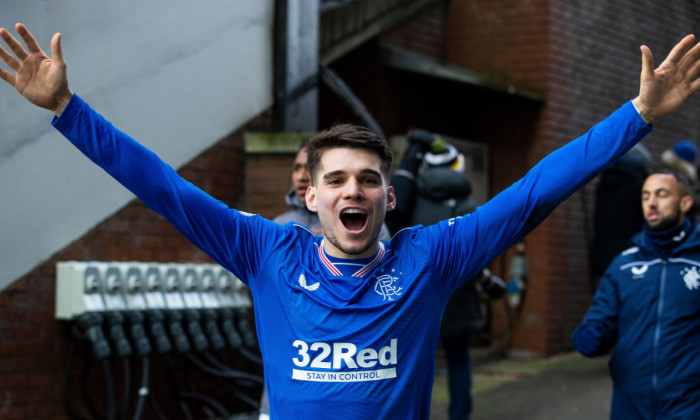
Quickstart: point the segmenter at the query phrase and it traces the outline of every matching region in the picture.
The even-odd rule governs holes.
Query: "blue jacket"
[[[614,386],[611,419],[697,419],[700,415],[700,226],[693,226],[688,236],[666,259],[654,252],[645,233],[639,233],[632,238],[634,245],[615,258],[604,275],[594,297],[593,303],[582,323],[574,332],[572,339],[574,347],[586,356],[598,356],[615,347],[609,366]]]

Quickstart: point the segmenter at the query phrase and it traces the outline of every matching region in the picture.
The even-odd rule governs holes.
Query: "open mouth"
[[[365,227],[367,220],[367,214],[364,210],[358,209],[346,209],[341,212],[340,219],[343,225],[348,231],[352,232],[356,232],[360,231]]]

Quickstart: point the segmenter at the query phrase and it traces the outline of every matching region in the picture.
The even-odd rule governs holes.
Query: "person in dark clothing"
[[[595,194],[594,217],[594,233],[590,253],[590,269],[596,285],[599,279],[615,256],[628,247],[632,236],[639,231],[644,222],[641,206],[638,202],[642,186],[649,172],[648,166],[651,162],[651,154],[644,146],[638,144],[626,154],[622,158],[601,174],[600,180],[596,187]]]
[[[472,187],[464,173],[465,158],[454,147],[431,133],[417,128],[408,132],[409,146],[392,180],[397,199],[397,206],[388,220],[395,232],[405,227],[417,225],[431,225],[440,221],[473,212],[477,205],[471,197]],[[505,283],[485,267],[482,271],[456,290],[448,302],[442,318],[440,331],[448,369],[448,388],[450,397],[449,420],[468,419],[472,410],[472,400],[471,393],[472,373],[469,349],[474,334],[482,329],[484,320],[482,304],[485,298],[499,298],[505,293]],[[424,163],[425,169],[419,171]]]
[[[619,254],[607,269],[596,292],[591,306],[572,336],[572,346],[584,356],[595,357],[605,354],[614,348],[609,367],[614,382],[610,419],[696,419],[700,410],[700,283],[700,228],[686,217],[693,204],[688,181],[678,174],[658,172],[649,176],[642,187],[641,200],[645,221],[642,230],[632,238],[632,246]]]

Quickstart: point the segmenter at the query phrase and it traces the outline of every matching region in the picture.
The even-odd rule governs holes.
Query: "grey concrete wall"
[[[157,153],[172,166],[179,167],[272,104],[272,44],[273,0],[226,0],[151,2],[123,0],[117,2],[5,0],[0,3],[0,25],[14,31],[15,22],[24,22],[36,36],[44,50],[49,52],[52,33],[61,32],[71,89],[117,126]],[[0,255],[0,291],[54,253],[77,238],[131,200],[133,196],[83,157],[50,126],[52,113],[33,107],[4,83],[0,88]]]

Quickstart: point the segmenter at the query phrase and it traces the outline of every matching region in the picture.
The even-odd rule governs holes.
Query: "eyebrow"
[[[663,187],[662,188],[658,188],[655,190],[653,190],[654,193],[658,193],[663,191],[671,193],[670,189]],[[649,194],[653,191],[647,190],[642,190],[642,194]]]
[[[337,171],[332,171],[324,174],[323,179],[334,177],[339,175],[343,175],[347,172],[343,170],[335,170]],[[360,170],[360,174],[364,174],[365,175],[369,174],[374,176],[381,177],[381,173],[378,171],[371,169],[367,168]]]

